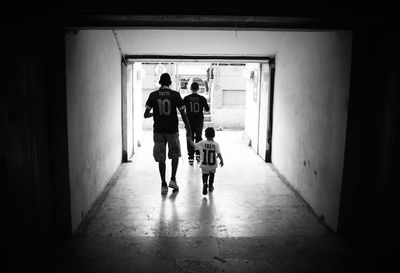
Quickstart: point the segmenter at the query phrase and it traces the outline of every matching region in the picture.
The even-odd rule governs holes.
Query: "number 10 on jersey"
[[[159,112],[160,115],[170,115],[171,113],[171,103],[169,99],[157,99]]]
[[[192,101],[189,102],[190,106],[190,112],[199,113],[200,111],[200,106],[199,102],[195,101],[194,102]]]
[[[216,163],[216,155],[214,150],[211,150],[203,149],[203,160],[202,164],[205,165],[215,165]]]

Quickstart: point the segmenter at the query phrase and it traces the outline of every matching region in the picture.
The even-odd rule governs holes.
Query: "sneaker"
[[[193,165],[194,161],[194,159],[189,159],[189,164],[192,165]]]
[[[196,155],[196,161],[199,162],[201,161],[200,155]]]
[[[205,182],[203,185],[203,193],[202,191],[203,195],[207,195],[207,190],[208,186]]]
[[[214,188],[213,184],[210,184],[209,186],[209,190],[210,192],[214,190]]]
[[[161,194],[167,194],[168,192],[168,186],[166,185],[162,185],[161,188]]]
[[[169,183],[169,187],[174,189],[175,190],[179,190],[179,188],[176,181],[175,180],[171,180]]]

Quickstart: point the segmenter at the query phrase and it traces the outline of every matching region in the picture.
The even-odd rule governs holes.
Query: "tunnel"
[[[118,43],[125,55],[174,55],[178,53],[192,55],[206,55],[212,52],[227,56],[247,51],[253,57],[258,55],[267,56],[276,54],[276,66],[274,98],[274,124],[272,164],[298,189],[319,214],[324,216],[332,229],[336,230],[344,149],[346,121],[346,107],[349,85],[351,36],[348,32],[296,33],[227,31],[142,30],[116,30],[116,35],[110,30],[81,30],[76,34],[68,34],[66,40],[67,78],[67,101],[69,129],[69,147],[73,227],[76,228],[106,184],[115,172],[121,161],[121,131],[120,102],[121,70]],[[257,134],[260,123],[266,123],[267,114],[257,114],[257,100],[248,100],[248,111],[246,123],[247,132],[254,145],[258,140]],[[207,39],[210,43],[210,49],[196,48],[205,46],[196,41]],[[98,60],[106,56],[112,58],[112,53],[119,57],[112,60]],[[325,180],[326,188],[311,183],[320,184],[319,179]],[[142,107],[134,115],[141,117]],[[285,63],[290,60],[291,64],[287,69]],[[163,40],[161,48],[158,42],[159,38]],[[83,89],[81,85],[88,85],[88,89]],[[258,47],[253,49],[248,42]],[[136,39],[143,45],[136,45]],[[102,124],[111,124],[106,128]],[[315,51],[322,55],[315,56]],[[288,94],[280,94],[284,92],[293,92]],[[148,47],[153,44],[154,50]],[[139,119],[132,123],[140,123]],[[264,143],[268,139],[265,134]],[[97,150],[97,145],[103,148]],[[138,84],[133,80],[132,85]],[[75,184],[79,186],[75,191]]]
[[[7,51],[20,52],[15,56],[6,56],[8,83],[2,101],[2,162],[3,181],[7,181],[7,212],[9,240],[10,272],[19,272],[24,265],[15,261],[26,256],[35,265],[53,272],[264,272],[361,272],[368,266],[362,261],[367,257],[378,261],[392,255],[392,245],[386,241],[397,238],[392,227],[384,222],[393,210],[394,161],[398,153],[398,77],[398,56],[390,32],[383,32],[382,39],[370,44],[367,30],[358,26],[337,24],[333,27],[317,20],[314,25],[296,27],[296,23],[274,26],[274,22],[254,21],[254,17],[240,20],[212,17],[216,21],[206,24],[195,17],[185,22],[166,16],[161,24],[158,17],[146,17],[148,25],[133,20],[127,28],[125,19],[110,21],[101,21],[78,21],[51,28],[39,34],[40,40],[24,28],[10,32]],[[220,141],[226,165],[216,172],[216,191],[204,197],[200,191],[201,184],[198,167],[187,165],[184,129],[180,127],[182,158],[179,163],[178,175],[180,191],[163,197],[159,193],[159,179],[155,162],[151,156],[152,144],[151,120],[143,121],[144,102],[150,90],[156,90],[160,69],[178,77],[177,67],[185,63],[213,67],[216,74],[209,86],[211,111],[209,126],[216,127],[216,140]],[[391,57],[383,58],[383,70],[371,72],[374,57],[380,56],[383,47]],[[378,218],[368,225],[370,213]]]

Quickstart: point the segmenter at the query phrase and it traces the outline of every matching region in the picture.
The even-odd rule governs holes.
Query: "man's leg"
[[[162,186],[166,186],[167,184],[165,179],[166,167],[165,161],[160,161],[159,164],[159,171],[161,179]]]
[[[173,188],[175,190],[179,190],[179,188],[176,181],[176,175],[179,161],[179,157],[181,157],[180,145],[179,138],[179,134],[177,133],[175,134],[168,134],[168,146],[169,150],[168,152],[168,156],[171,160],[171,180],[169,184],[169,187]]]
[[[193,162],[194,156],[194,151],[195,153],[194,147],[189,143],[191,142],[187,141],[187,147],[189,163],[191,163],[191,159]],[[192,140],[194,141],[194,137],[195,133],[192,127],[193,126],[192,122],[190,125],[192,130],[191,135]]]
[[[176,178],[176,174],[178,166],[179,160],[179,158],[171,158],[171,179],[169,183],[169,187],[172,188],[177,191],[178,189],[179,191],[179,186],[177,185]]]
[[[179,160],[179,158],[172,158],[171,161],[171,180],[176,180],[176,174],[178,166]]]
[[[165,180],[166,164],[165,166],[166,154],[166,139],[163,135],[158,133],[154,133],[153,135],[154,145],[153,152],[153,156],[156,162],[158,162],[159,171],[161,180],[161,190],[162,194],[166,194],[168,190],[168,188],[167,184]]]

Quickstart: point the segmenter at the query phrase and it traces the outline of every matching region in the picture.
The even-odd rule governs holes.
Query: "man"
[[[192,135],[189,137],[194,140],[196,143],[202,140],[202,134],[204,119],[203,110],[210,111],[209,106],[205,97],[198,94],[197,93],[199,89],[199,85],[197,82],[193,82],[190,87],[192,94],[186,96],[183,101],[186,107],[187,114],[191,130],[192,130]],[[187,145],[189,164],[193,166],[194,159],[194,155],[195,151],[193,146],[187,140]],[[200,159],[200,155],[199,151],[196,151],[196,159],[199,163]]]
[[[165,73],[161,75],[159,82],[161,86],[159,90],[154,91],[150,94],[145,107],[144,118],[148,118],[153,117],[154,122],[153,129],[153,138],[154,142],[153,155],[155,161],[159,163],[159,171],[161,179],[161,193],[165,195],[168,191],[168,187],[179,190],[176,180],[176,174],[181,153],[180,147],[177,111],[175,110],[178,108],[181,114],[187,132],[187,136],[191,136],[191,131],[188,119],[185,112],[185,106],[179,93],[169,88],[172,82],[169,73]],[[168,144],[168,156],[171,160],[171,179],[168,186],[165,178],[166,166],[166,144]],[[153,109],[152,113],[149,112]]]

